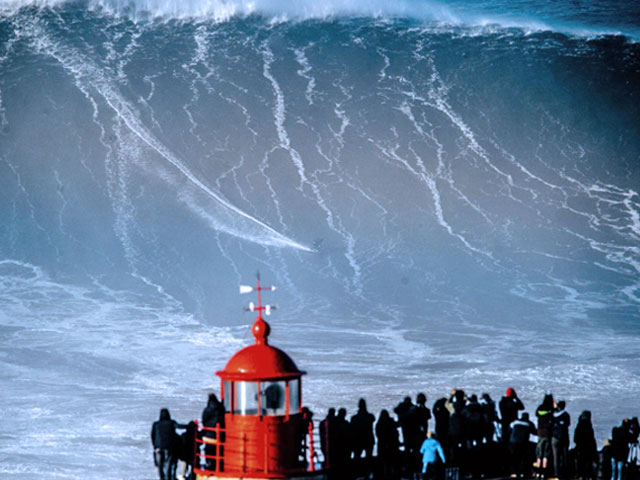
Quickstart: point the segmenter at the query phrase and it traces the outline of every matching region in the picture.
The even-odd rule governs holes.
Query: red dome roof
[[[224,370],[218,372],[215,374],[219,376],[224,380],[247,381],[291,378],[299,377],[305,373],[299,370],[292,359],[284,352],[277,348],[267,344],[255,344],[246,347],[237,352],[227,363]]]

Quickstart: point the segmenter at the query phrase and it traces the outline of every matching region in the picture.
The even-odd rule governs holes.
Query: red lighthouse
[[[326,479],[325,473],[316,468],[313,435],[313,424],[303,411],[301,378],[304,373],[285,352],[268,344],[270,327],[263,317],[263,312],[268,316],[273,307],[261,304],[261,291],[275,290],[275,287],[261,287],[259,275],[256,287],[240,286],[240,293],[257,292],[257,305],[250,303],[249,310],[258,312],[251,329],[256,342],[240,350],[230,358],[223,370],[215,373],[221,380],[221,394],[225,412],[225,427],[201,428],[197,438],[194,469],[198,480],[229,479]]]

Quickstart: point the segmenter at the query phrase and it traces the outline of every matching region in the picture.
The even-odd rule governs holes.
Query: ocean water
[[[592,410],[599,446],[622,417],[639,415],[640,354],[640,8],[636,2],[541,1],[519,2],[236,1],[0,0],[0,339],[0,473],[3,478],[155,478],[149,431],[162,406],[181,422],[199,416],[209,390],[218,391],[216,372],[236,350],[249,343],[252,317],[241,309],[251,298],[238,296],[238,284],[253,282],[258,269],[265,283],[279,286],[264,299],[279,306],[271,319],[271,342],[287,351],[304,371],[304,401],[321,419],[330,405],[354,411],[359,397],[365,397],[373,411],[393,407],[405,395],[425,391],[431,403],[454,387],[499,398],[507,387],[515,387],[531,413],[547,390],[564,399],[574,420],[584,408]]]

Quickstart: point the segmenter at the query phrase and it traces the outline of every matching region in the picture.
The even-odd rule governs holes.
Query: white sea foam
[[[314,90],[316,85],[316,81],[314,77],[310,73],[312,69],[308,59],[305,53],[306,49],[311,47],[313,45],[311,44],[304,48],[300,48],[295,50],[296,59],[299,64],[301,68],[297,71],[298,75],[299,75],[307,80],[307,87],[305,93],[305,97],[309,105],[313,105]]]
[[[329,19],[337,17],[364,17],[384,19],[407,18],[431,23],[439,29],[452,29],[465,28],[464,35],[484,35],[517,28],[526,34],[545,31],[555,31],[583,38],[592,38],[607,35],[626,35],[637,39],[639,32],[620,28],[609,28],[569,23],[562,21],[544,21],[536,19],[536,15],[508,14],[490,14],[477,10],[461,9],[441,1],[429,0],[425,1],[399,0],[392,2],[381,0],[300,0],[294,2],[278,0],[88,0],[89,8],[98,9],[110,15],[128,17],[141,20],[151,18],[167,20],[177,19],[225,22],[237,17],[260,15],[275,23],[313,19]],[[15,15],[22,7],[55,8],[71,2],[73,0],[4,0],[0,4],[0,15]]]

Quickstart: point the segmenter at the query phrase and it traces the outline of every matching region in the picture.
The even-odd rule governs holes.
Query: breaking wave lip
[[[622,36],[634,42],[640,41],[640,32],[627,32],[615,27],[601,27],[540,20],[524,15],[473,13],[461,13],[442,2],[434,1],[398,0],[391,2],[384,0],[297,0],[293,2],[282,0],[0,0],[0,16],[12,16],[24,7],[53,8],[72,3],[85,4],[89,10],[102,12],[109,16],[124,17],[135,21],[154,20],[174,20],[227,22],[237,17],[262,16],[274,24],[291,21],[326,20],[341,18],[410,19],[433,24],[438,29],[470,29],[472,34],[489,34],[511,29],[521,30],[525,34],[544,32],[554,32],[576,37],[589,39],[607,36]]]

